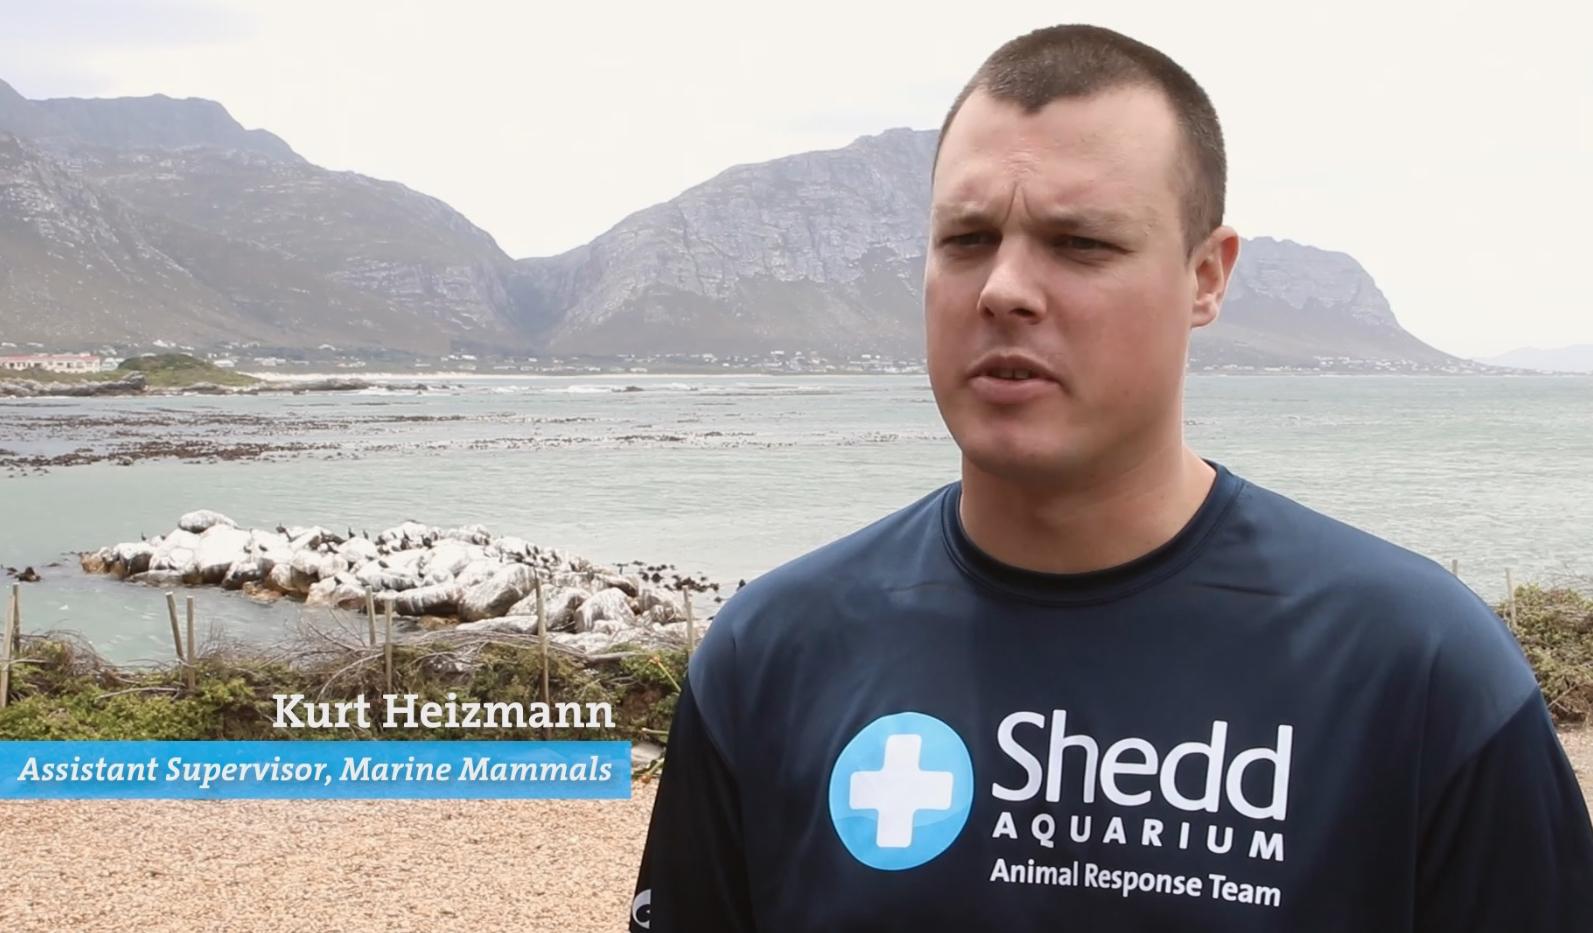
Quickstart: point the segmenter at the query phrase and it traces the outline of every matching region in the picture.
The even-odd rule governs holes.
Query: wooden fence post
[[[1459,563],[1458,559],[1452,559],[1450,563],[1451,574],[1458,577],[1458,571]]]
[[[683,606],[686,624],[687,638],[687,655],[689,659],[695,647],[695,626],[691,598],[691,590],[688,588],[683,591]]]
[[[1514,632],[1517,626],[1516,593],[1511,569],[1506,567],[1507,604],[1510,627]]]
[[[368,620],[369,644],[373,647],[377,646],[376,615],[374,594],[371,590],[367,589],[365,596],[366,609]]]
[[[13,657],[20,653],[20,634],[22,625],[20,607],[20,583],[13,583],[11,597],[11,652]]]
[[[8,700],[13,653],[12,646],[12,634],[18,600],[14,593],[7,602],[3,629],[0,633],[4,637],[0,642],[0,709],[6,709]]]
[[[537,621],[541,655],[542,675],[542,688],[543,702],[551,714],[551,701],[548,644],[549,640],[544,595],[539,574],[536,579]],[[552,739],[552,727],[550,723],[544,727],[544,739]]]
[[[187,687],[190,692],[194,691],[196,687],[196,670],[197,658],[195,624],[195,601],[193,595],[187,595],[186,600],[187,664],[186,677]]]
[[[174,593],[168,591],[165,595],[168,609],[172,638],[173,636],[175,651],[180,666],[183,662],[185,657],[179,625],[176,602]]]
[[[386,686],[386,692],[390,695],[393,691],[393,656],[392,633],[392,622],[394,607],[394,600],[390,598],[386,600],[385,619],[385,636],[384,659]]]

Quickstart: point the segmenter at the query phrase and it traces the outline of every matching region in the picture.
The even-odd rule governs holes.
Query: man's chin
[[[1017,485],[1034,486],[1049,486],[1064,482],[1079,471],[1082,459],[1079,450],[1057,446],[1053,438],[1047,443],[1023,442],[1009,439],[985,439],[962,445],[964,462],[989,478]]]

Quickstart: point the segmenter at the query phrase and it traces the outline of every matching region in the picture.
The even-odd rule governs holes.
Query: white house
[[[54,355],[48,354],[28,354],[24,355],[0,356],[0,369],[16,371],[24,371],[36,367],[49,372],[66,373],[90,373],[100,371],[101,362],[99,357],[87,354]]]

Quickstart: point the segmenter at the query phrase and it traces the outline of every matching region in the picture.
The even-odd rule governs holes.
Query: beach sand
[[[623,930],[656,786],[639,782],[630,801],[16,801],[0,803],[0,928],[9,931],[286,931],[399,933],[403,931],[555,931],[570,933]],[[1593,798],[1593,730],[1581,729],[1562,736],[1586,794]]]

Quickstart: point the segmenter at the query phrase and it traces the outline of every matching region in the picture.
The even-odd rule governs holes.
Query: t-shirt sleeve
[[[1425,818],[1418,859],[1417,929],[1426,933],[1469,931],[1478,933],[1588,933],[1593,930],[1593,830],[1584,798],[1541,698],[1535,693],[1475,754],[1461,764],[1435,796]]]
[[[738,790],[731,770],[711,737],[688,677],[678,701],[633,900],[630,930],[634,933],[680,933],[684,931],[750,931],[754,929],[743,851]]]

